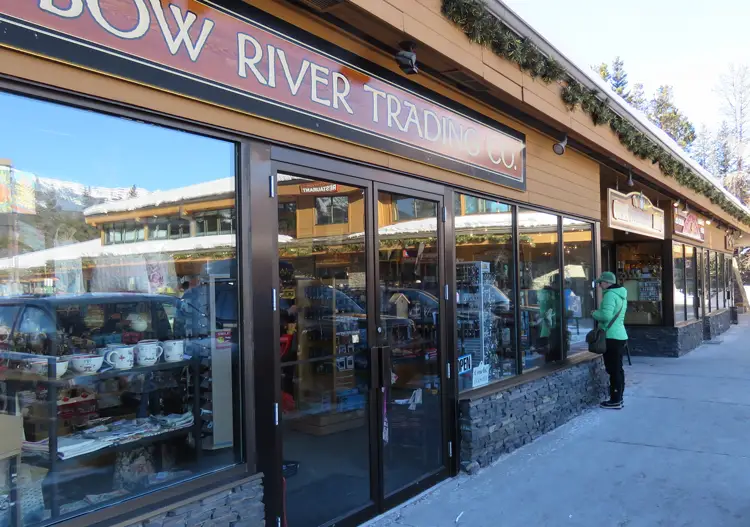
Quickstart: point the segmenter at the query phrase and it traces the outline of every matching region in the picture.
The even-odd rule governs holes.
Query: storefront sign
[[[640,192],[633,192],[625,195],[613,189],[608,189],[608,212],[609,226],[614,229],[622,230],[664,240],[665,234],[665,216],[663,210],[654,206],[650,200]]]
[[[705,229],[701,222],[696,214],[689,212],[676,212],[674,222],[675,234],[703,242],[705,241]]]
[[[482,363],[473,369],[472,382],[472,387],[475,388],[488,384],[489,382],[490,365]]]
[[[471,372],[472,368],[472,355],[464,355],[459,357],[458,357],[457,361],[458,365],[458,375],[463,375]]]
[[[207,2],[192,0],[36,0],[0,1],[0,14],[15,18],[6,20],[17,26],[27,22],[44,29],[41,34],[68,41],[61,34],[81,40],[81,45],[96,48],[163,71],[169,71],[245,97],[245,101],[238,109],[327,133],[517,188],[525,188],[525,146],[522,140],[445,107],[426,98],[314,49],[260,24]],[[254,105],[252,100],[276,106],[275,113],[265,105]],[[293,110],[278,118],[278,108]],[[56,53],[53,45],[45,54]],[[315,117],[313,121],[301,117]]]
[[[302,194],[334,193],[338,191],[338,184],[318,183],[307,183],[305,184],[300,184],[300,190]]]

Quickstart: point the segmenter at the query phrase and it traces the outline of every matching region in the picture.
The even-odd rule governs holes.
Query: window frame
[[[688,321],[687,314],[687,280],[686,249],[685,244],[680,242],[672,242],[672,249],[673,282],[672,286],[675,290],[673,301],[673,307],[675,314],[675,324],[683,324]],[[682,319],[678,321],[676,317],[678,304],[677,301],[679,295],[676,278],[674,278],[677,274],[677,267],[675,264],[675,259],[678,253],[673,250],[679,246],[681,249],[681,257],[680,257],[682,264],[681,268],[682,272],[682,312]]]
[[[689,322],[700,319],[699,287],[698,266],[698,260],[699,248],[689,244],[683,244],[684,248],[685,275],[686,322]],[[692,263],[692,279],[694,291],[692,297],[692,310],[688,308],[687,301],[689,296],[688,289],[688,270],[687,263],[689,259]],[[692,248],[692,256],[688,256],[688,248]],[[692,312],[692,318],[689,316]]]
[[[237,201],[237,220],[239,225],[247,225],[248,229],[238,229],[238,245],[237,258],[239,284],[238,291],[238,307],[240,320],[251,316],[254,301],[253,288],[260,291],[266,284],[251,275],[253,252],[251,246],[256,244],[259,251],[263,247],[259,242],[254,244],[252,240],[263,236],[250,237],[249,224],[258,232],[265,231],[262,220],[270,213],[261,206],[241,208],[239,202],[250,203],[251,175],[250,171],[251,153],[263,151],[265,147],[251,136],[238,133],[229,133],[222,127],[194,122],[150,111],[121,102],[108,101],[92,96],[49,87],[19,79],[11,79],[0,76],[0,92],[144,123],[230,142],[235,145],[235,194]],[[105,523],[127,523],[136,515],[148,515],[149,511],[172,506],[175,502],[196,497],[219,488],[230,488],[245,481],[258,477],[258,460],[256,444],[256,422],[255,385],[257,381],[251,368],[253,363],[252,348],[271,340],[263,332],[244,323],[239,332],[239,362],[235,376],[239,380],[235,415],[241,418],[241,425],[236,427],[241,455],[240,461],[196,476],[181,482],[138,495],[126,500],[50,524],[56,527],[85,527]],[[267,187],[267,180],[260,182],[254,175],[251,180]]]
[[[433,216],[425,216],[423,217],[417,214],[417,210],[416,203],[420,200],[411,196],[396,194],[393,195],[397,197],[403,198],[412,202],[413,217],[404,219],[400,218],[398,206],[399,199],[392,200],[391,207],[394,223],[399,223],[409,221],[414,221],[425,218],[430,218]],[[485,199],[484,197],[479,199]]]
[[[314,203],[315,226],[349,225],[349,208],[351,205],[348,195],[327,195],[325,196],[315,196]],[[346,216],[343,221],[336,221],[334,211],[337,209],[334,206],[334,198],[342,198],[346,199],[347,206],[346,211]],[[330,199],[330,204],[329,208],[330,212],[329,217],[331,218],[331,222],[321,222],[320,219],[318,204],[319,200]]]
[[[116,245],[136,243],[146,241],[145,228],[145,224],[134,221],[129,221],[125,222],[118,222],[105,224],[103,228],[105,235],[105,245]],[[110,241],[110,235],[114,235],[115,233],[119,234],[119,241]],[[132,240],[127,240],[126,237],[129,233],[132,233],[134,237]]]

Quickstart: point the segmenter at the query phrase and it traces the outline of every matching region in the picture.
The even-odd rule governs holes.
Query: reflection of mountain
[[[31,173],[13,169],[12,173],[13,179],[22,178],[35,183],[35,187],[29,197],[34,214],[20,214],[12,220],[10,215],[5,215],[0,226],[0,256],[4,257],[11,256],[15,248],[10,235],[15,225],[19,232],[17,251],[21,254],[100,238],[96,228],[86,224],[83,211],[86,207],[129,198],[146,196],[150,192],[136,188],[112,188],[96,186],[88,186],[75,182],[49,178],[38,177]]]
[[[79,212],[89,206],[105,202],[135,197],[145,196],[151,192],[139,188],[135,188],[135,196],[131,195],[132,188],[88,186],[75,182],[39,177],[37,181],[37,192],[54,194],[59,208],[63,211],[74,211]]]

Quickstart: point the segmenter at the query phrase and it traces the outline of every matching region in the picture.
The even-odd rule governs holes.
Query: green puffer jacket
[[[624,325],[624,321],[627,308],[627,291],[623,286],[615,285],[605,290],[600,308],[592,313],[592,317],[599,322],[602,329],[606,329],[612,319],[622,307],[621,311],[617,319],[606,332],[606,338],[616,340],[628,340],[628,336]]]

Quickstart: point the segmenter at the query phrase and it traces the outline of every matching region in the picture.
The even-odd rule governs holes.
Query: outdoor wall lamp
[[[568,141],[568,137],[565,133],[563,140],[554,144],[553,149],[554,153],[560,156],[564,154],[565,153]]]
[[[403,72],[408,75],[418,74],[419,72],[417,65],[417,57],[415,51],[416,47],[416,43],[411,41],[405,41],[398,44],[401,48],[394,57],[398,65]]]

